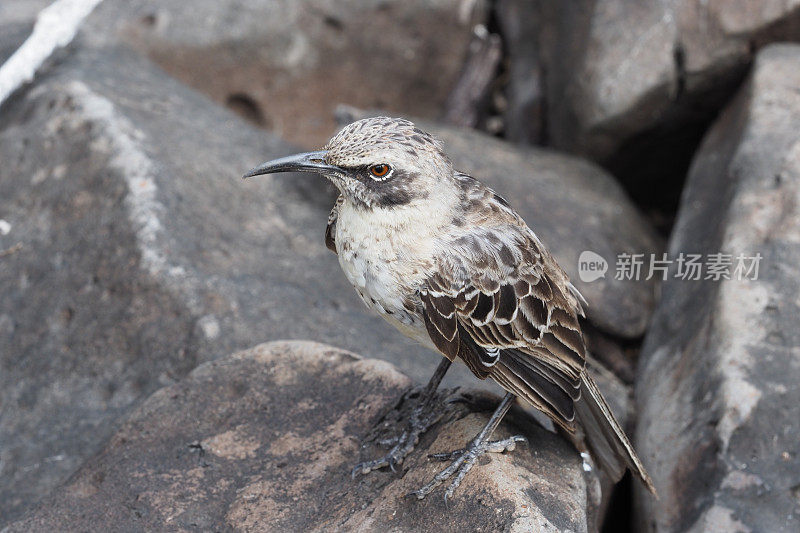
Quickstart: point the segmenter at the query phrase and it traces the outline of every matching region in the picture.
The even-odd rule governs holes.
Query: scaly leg
[[[431,458],[442,460],[454,460],[449,466],[434,477],[434,479],[418,490],[410,493],[419,499],[423,499],[437,486],[455,474],[455,478],[445,492],[445,502],[450,498],[464,477],[481,455],[488,452],[495,452],[512,451],[516,446],[516,442],[527,442],[525,437],[517,435],[500,441],[490,441],[489,438],[511,406],[515,397],[512,393],[507,393],[495,411],[486,425],[476,437],[470,442],[466,448],[447,453],[433,454]]]
[[[419,440],[420,435],[439,420],[443,414],[442,410],[433,405],[433,400],[436,396],[436,391],[451,364],[450,360],[443,357],[433,375],[417,400],[417,404],[413,410],[405,430],[398,436],[382,443],[394,446],[383,458],[357,464],[352,471],[353,476],[360,472],[366,474],[373,470],[389,466],[394,472],[397,465],[401,464],[405,458],[413,449]]]

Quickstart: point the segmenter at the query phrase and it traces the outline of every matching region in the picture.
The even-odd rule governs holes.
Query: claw
[[[419,436],[440,420],[444,412],[440,405],[433,401],[440,399],[437,389],[451,363],[449,359],[443,357],[428,384],[422,388],[414,388],[405,393],[395,409],[400,408],[405,401],[414,402],[407,428],[399,436],[378,441],[392,446],[391,450],[383,457],[379,459],[358,464],[353,468],[353,477],[359,471],[365,474],[373,470],[389,466],[393,472],[397,472],[397,467],[414,448],[419,441]],[[441,395],[446,397],[446,393]]]
[[[418,443],[421,435],[440,420],[443,414],[436,406],[419,406],[415,407],[405,430],[397,436],[377,441],[382,445],[392,445],[391,450],[384,456],[378,459],[357,464],[353,469],[353,478],[359,471],[363,474],[385,467],[389,467],[391,471],[396,473],[399,466]]]
[[[527,442],[526,438],[520,435],[516,435],[506,439],[495,441],[481,440],[477,438],[470,443],[468,447],[450,452],[432,454],[428,456],[437,460],[446,460],[453,459],[452,463],[446,468],[440,472],[428,483],[413,493],[419,499],[423,499],[439,485],[455,474],[455,477],[445,492],[444,497],[446,504],[460,485],[463,479],[477,461],[479,457],[486,453],[500,453],[513,450],[518,442]]]
[[[527,440],[524,436],[516,435],[505,439],[487,443],[487,452],[500,453],[507,451],[512,451],[515,449],[518,442],[527,444]]]
[[[443,452],[431,454],[428,455],[428,458],[438,461],[444,461],[453,460],[466,451],[464,448],[450,452]]]
[[[413,491],[405,494],[404,497],[407,498],[415,498],[420,500],[424,498],[424,496],[420,496],[418,489],[417,491]]]
[[[444,400],[445,405],[450,405],[458,403],[465,403],[469,402],[468,398],[460,392],[458,392],[458,388],[454,389],[454,393]]]
[[[383,439],[381,439],[377,441],[378,445],[382,446],[383,447],[391,447],[395,445],[400,441],[400,437],[398,436],[394,436],[394,437]]]

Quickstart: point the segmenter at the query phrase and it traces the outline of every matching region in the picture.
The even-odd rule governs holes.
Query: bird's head
[[[431,199],[439,192],[452,186],[453,168],[439,141],[407,120],[384,117],[361,119],[346,126],[328,141],[323,150],[299,154],[267,162],[248,172],[245,177],[281,172],[301,171],[322,174],[330,180],[349,201],[368,208],[384,208],[389,209]]]

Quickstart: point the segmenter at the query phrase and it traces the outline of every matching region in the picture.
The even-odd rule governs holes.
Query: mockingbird
[[[329,218],[324,241],[337,256],[344,273],[366,305],[405,334],[445,356],[422,395],[407,427],[387,456],[357,465],[354,474],[401,463],[417,442],[420,434],[436,421],[435,391],[452,361],[460,358],[479,379],[491,378],[508,392],[486,426],[464,449],[435,456],[453,463],[413,494],[421,498],[455,474],[444,498],[449,498],[481,454],[513,449],[522,436],[492,442],[489,438],[517,396],[547,414],[579,447],[584,444],[602,469],[616,482],[628,467],[654,493],[652,482],[585,366],[585,346],[578,317],[583,315],[585,301],[537,236],[503,198],[477,180],[454,169],[440,142],[407,120],[379,117],[359,120],[343,128],[322,150],[269,161],[248,172],[244,177],[280,172],[303,171],[318,173],[329,179],[340,192]]]

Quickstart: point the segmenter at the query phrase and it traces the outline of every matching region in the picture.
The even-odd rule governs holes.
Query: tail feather
[[[627,467],[640,479],[651,493],[656,494],[656,490],[650,477],[634,450],[632,445],[617,421],[594,381],[585,371],[581,381],[581,398],[575,403],[577,424],[583,429],[585,443],[594,459],[598,462],[599,466],[615,481],[619,480]]]
[[[655,495],[655,490],[652,481],[594,381],[586,370],[573,382],[529,355],[514,349],[508,349],[501,352],[501,356],[493,368],[491,377],[504,388],[522,398],[549,416],[565,433],[579,449],[585,446],[602,470],[616,483],[628,467]]]

